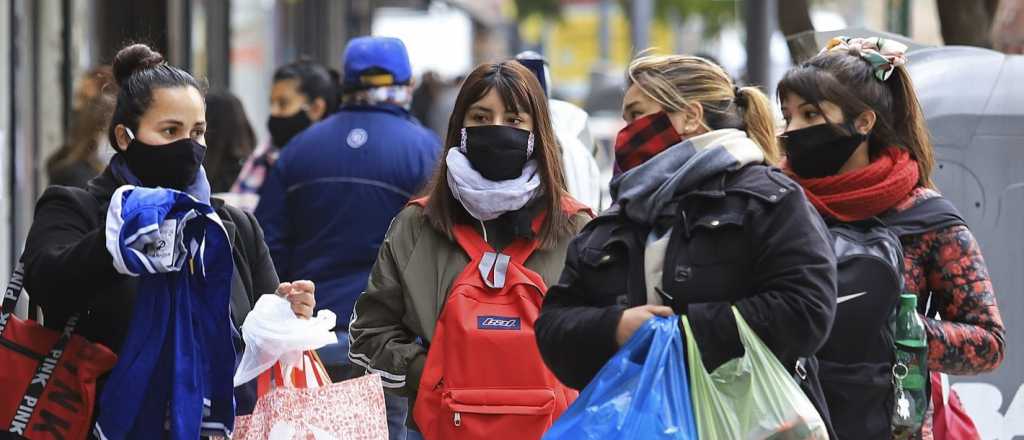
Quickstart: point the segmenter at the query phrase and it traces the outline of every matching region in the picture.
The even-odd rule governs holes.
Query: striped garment
[[[615,206],[633,221],[647,225],[657,225],[662,221],[674,218],[678,212],[675,208],[676,195],[685,193],[695,188],[709,178],[730,171],[735,171],[749,164],[763,163],[765,159],[763,150],[742,131],[734,129],[721,129],[690,138],[659,153],[652,158],[616,177],[611,184],[611,192]]]

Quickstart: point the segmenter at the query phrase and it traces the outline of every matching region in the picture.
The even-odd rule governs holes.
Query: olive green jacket
[[[385,388],[390,392],[409,397],[415,397],[426,359],[426,346],[432,339],[438,317],[455,279],[471,261],[458,244],[429,224],[420,206],[410,205],[402,210],[394,220],[381,247],[366,290],[356,302],[349,327],[351,341],[349,357],[353,363],[381,376]],[[549,249],[538,249],[528,259],[525,266],[541,275],[547,286],[556,283],[564,266],[567,247],[573,237],[567,237]],[[572,219],[577,232],[590,220],[590,214],[578,213]]]

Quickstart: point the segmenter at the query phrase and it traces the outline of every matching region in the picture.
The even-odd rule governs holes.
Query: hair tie
[[[877,37],[865,38],[855,38],[840,36],[831,39],[820,53],[825,53],[835,51],[841,51],[851,53],[855,51],[857,55],[868,61],[873,68],[875,77],[881,81],[889,79],[896,68],[906,64],[906,56],[907,46],[897,41]]]
[[[742,88],[738,86],[733,86],[734,96],[734,101],[737,105],[741,107],[745,107],[747,103],[747,98],[746,94],[742,93]]]

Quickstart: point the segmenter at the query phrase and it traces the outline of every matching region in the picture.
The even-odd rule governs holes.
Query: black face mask
[[[302,131],[312,125],[312,121],[305,110],[299,110],[295,115],[284,117],[278,117],[270,116],[267,125],[272,138],[272,142],[275,147],[282,148],[295,136]]]
[[[852,126],[844,129],[836,125],[825,123],[787,132],[783,135],[781,139],[786,151],[789,167],[799,176],[805,178],[819,178],[835,175],[849,159],[862,142],[867,139],[868,135],[857,132]]]
[[[533,151],[533,134],[529,131],[502,125],[488,125],[464,128],[462,132],[462,143],[469,161],[473,168],[485,178],[492,181],[499,181],[515,179],[520,176],[525,165]]]
[[[162,187],[184,191],[195,179],[206,153],[206,147],[190,138],[184,138],[165,145],[153,146],[143,143],[137,139],[132,140],[123,154],[131,171],[141,182],[145,187]]]

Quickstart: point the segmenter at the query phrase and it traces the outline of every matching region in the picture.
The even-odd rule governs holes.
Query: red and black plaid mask
[[[624,172],[642,164],[659,153],[682,141],[681,137],[674,128],[666,112],[659,112],[635,120],[622,129],[617,135],[615,147],[616,161],[620,170]]]

